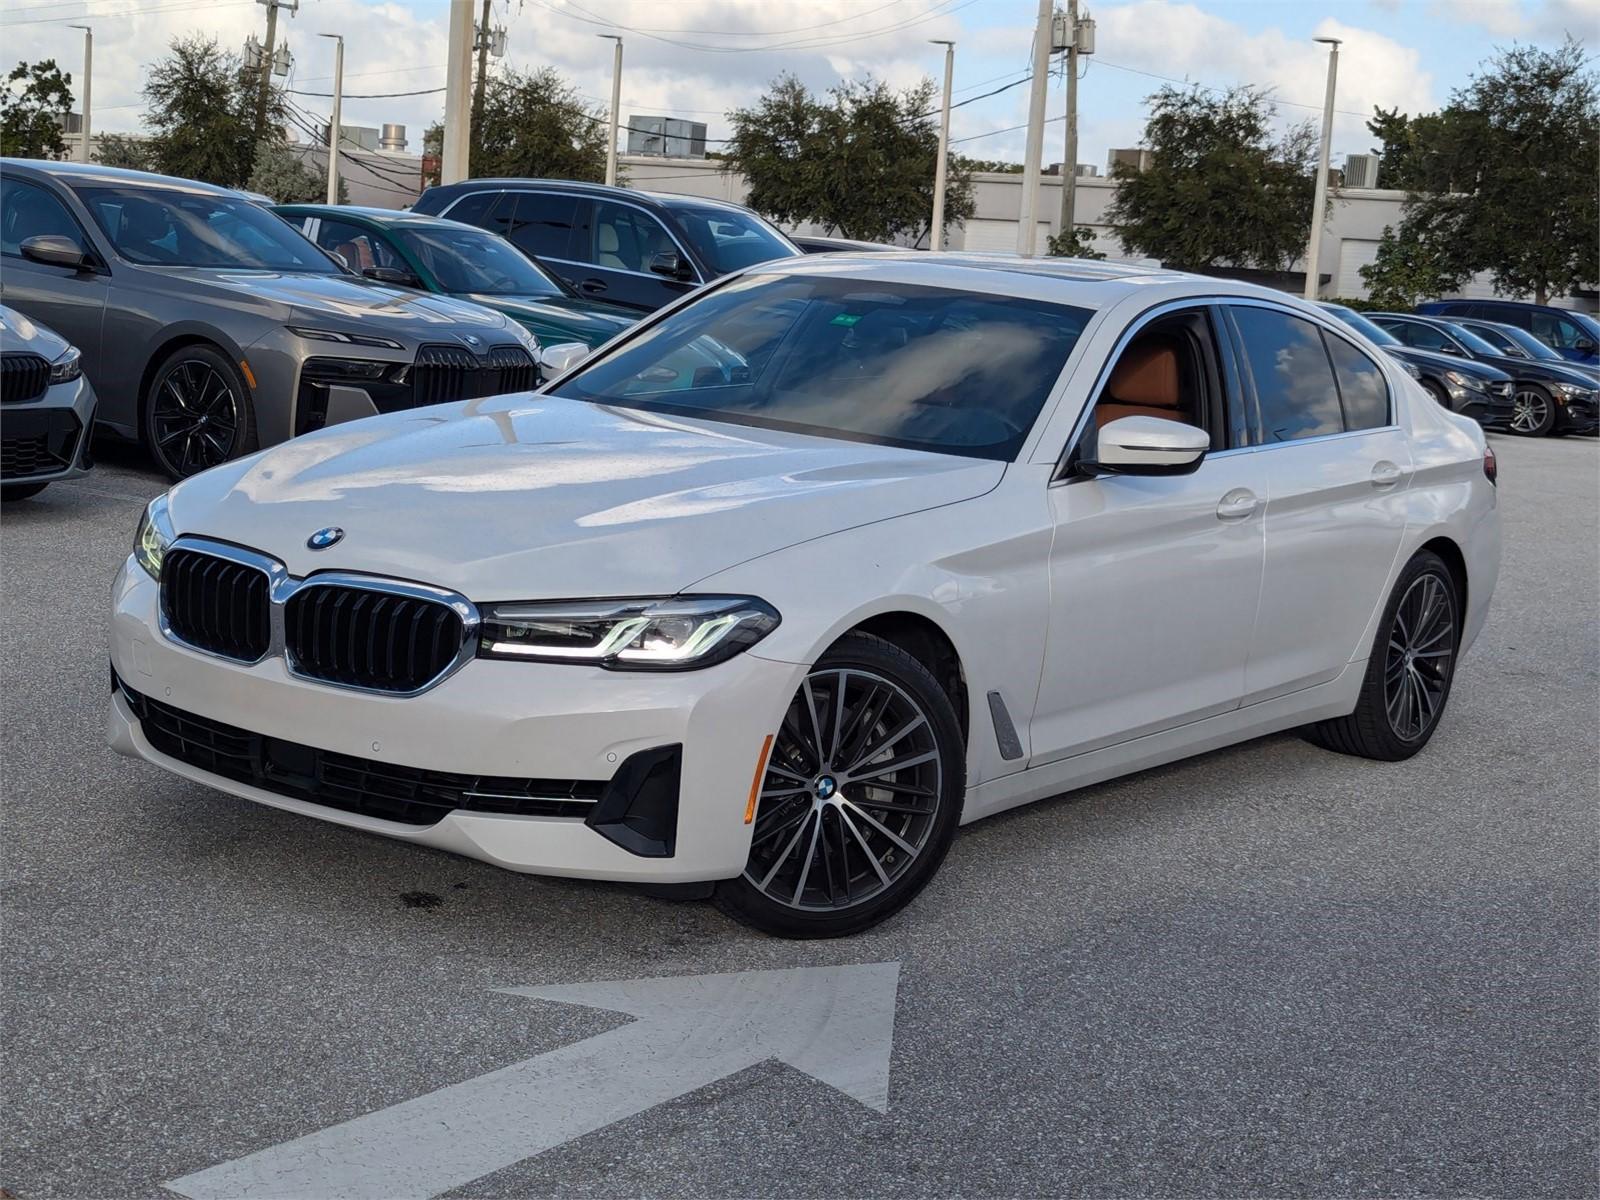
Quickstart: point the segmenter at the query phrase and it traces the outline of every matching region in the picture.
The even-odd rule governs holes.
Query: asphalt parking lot
[[[1427,752],[1397,766],[1336,757],[1284,735],[1072,794],[966,828],[928,892],[882,928],[851,940],[796,945],[752,934],[705,905],[652,899],[616,887],[537,879],[254,806],[114,756],[104,745],[106,591],[145,501],[163,485],[135,456],[115,453],[89,477],[8,507],[0,524],[5,1055],[2,1184],[17,1197],[126,1197],[219,1194],[231,1176],[202,1173],[360,1117],[535,1059],[531,1113],[507,1100],[514,1073],[478,1085],[478,1107],[405,1109],[449,1151],[424,1153],[409,1135],[382,1142],[385,1161],[453,1159],[455,1168],[400,1196],[1595,1195],[1600,1115],[1600,785],[1597,774],[1600,447],[1591,439],[1497,439],[1506,550],[1489,626],[1458,674],[1449,712]],[[754,977],[776,990],[751,1004],[733,982],[713,981],[662,1017],[664,1037],[601,1036],[630,1024],[621,1013],[527,993],[566,985],[858,964],[899,964],[857,975],[893,1018],[842,1028],[836,1060],[890,1053],[887,1104],[843,1068],[768,1047],[762,1020],[811,1019],[782,998],[834,985],[835,974]],[[278,1195],[360,1195],[318,1142],[303,1155],[315,1184],[281,1183]],[[481,1150],[539,1126],[530,1157]],[[557,1052],[595,1038],[585,1062]]]

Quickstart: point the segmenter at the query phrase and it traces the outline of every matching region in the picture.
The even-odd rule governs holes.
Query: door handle
[[[1258,497],[1247,488],[1237,488],[1229,491],[1219,501],[1216,511],[1218,518],[1224,521],[1238,521],[1249,517],[1256,509],[1259,503]]]
[[[582,281],[579,285],[580,289],[586,292],[594,294],[602,293],[607,290],[607,284],[599,279],[591,278]]]
[[[1381,460],[1374,465],[1371,474],[1371,482],[1374,488],[1385,490],[1393,487],[1400,482],[1403,472],[1399,466],[1387,460]]]

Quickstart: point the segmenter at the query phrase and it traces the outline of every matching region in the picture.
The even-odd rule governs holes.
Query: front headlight
[[[565,602],[512,602],[482,606],[479,657],[591,664],[613,669],[648,670],[679,670],[703,667],[726,660],[758,642],[780,624],[780,616],[769,604],[750,596],[683,596],[673,597]]]
[[[1484,385],[1482,380],[1452,370],[1448,370],[1443,373],[1446,380],[1455,386],[1471,391],[1480,392],[1484,391]]]
[[[1551,384],[1552,389],[1565,399],[1584,402],[1592,400],[1595,395],[1596,389],[1576,384],[1561,382],[1556,382]]]
[[[51,385],[72,381],[81,377],[81,356],[78,348],[69,346],[65,352],[51,364],[49,379]]]
[[[134,555],[139,564],[154,579],[159,580],[165,552],[177,535],[169,518],[167,497],[163,494],[151,501],[141,517],[135,538]]]
[[[398,341],[388,338],[372,335],[347,333],[339,331],[305,327],[286,326],[289,331],[302,338],[308,340],[349,345],[360,345],[399,350],[403,350],[404,346]]]

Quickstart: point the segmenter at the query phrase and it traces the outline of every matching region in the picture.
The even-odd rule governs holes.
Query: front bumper
[[[84,475],[92,465],[90,439],[97,399],[86,375],[74,380],[50,386],[36,399],[7,404],[0,420],[0,479],[7,483],[52,482]]]
[[[805,668],[742,655],[701,672],[629,673],[569,665],[475,660],[428,692],[411,698],[351,692],[291,676],[280,658],[246,666],[181,647],[159,632],[157,585],[129,558],[115,584],[111,642],[112,670],[134,692],[162,704],[271,739],[397,768],[477,776],[610,782],[641,752],[680,746],[677,821],[670,855],[648,856],[630,849],[579,816],[504,815],[457,808],[433,824],[421,825],[343,810],[226,776],[160,752],[147,736],[126,693],[113,694],[108,713],[108,740],[116,751],[154,763],[177,775],[262,804],[461,854],[522,872],[585,878],[670,883],[733,878],[745,867],[751,837],[744,815],[763,741],[776,728]]]
[[[1569,401],[1557,405],[1556,430],[1563,433],[1574,433],[1581,434],[1594,433],[1600,426],[1600,410],[1594,402]]]

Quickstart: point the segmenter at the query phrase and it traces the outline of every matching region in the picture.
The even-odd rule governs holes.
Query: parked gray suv
[[[99,400],[98,422],[121,436],[140,440],[175,479],[315,428],[380,412],[528,389],[535,385],[538,344],[526,330],[498,313],[466,302],[385,286],[355,275],[272,213],[236,192],[196,182],[93,165],[0,158],[0,301],[57,331],[78,348]]]

